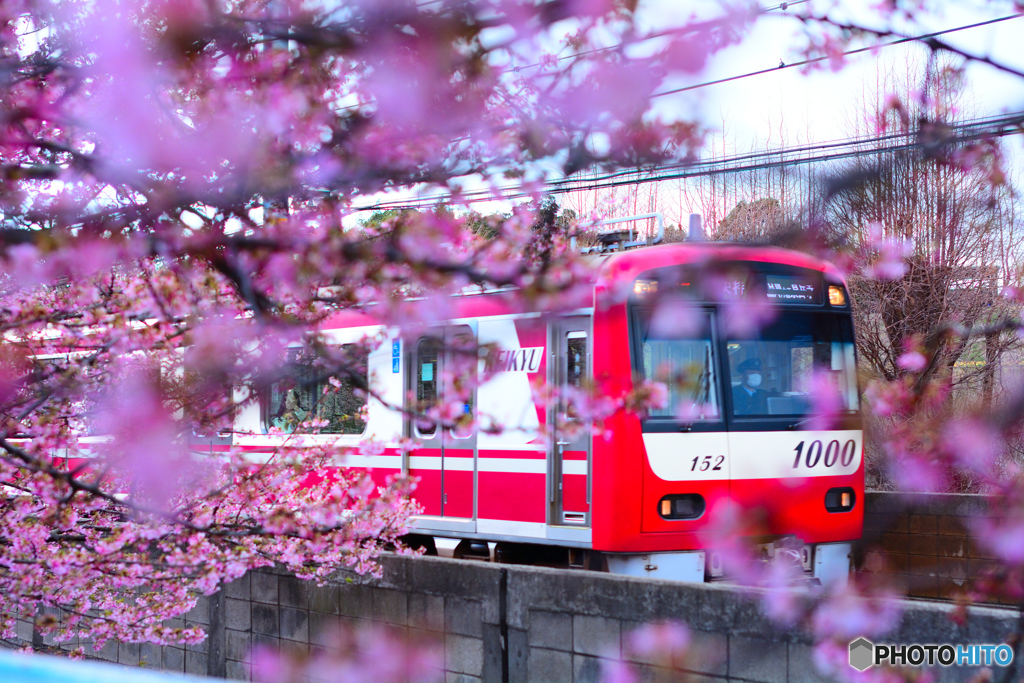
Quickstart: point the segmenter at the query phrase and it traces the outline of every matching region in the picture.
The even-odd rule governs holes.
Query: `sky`
[[[875,98],[877,72],[892,65],[899,69],[909,58],[923,65],[929,51],[917,42],[850,56],[845,67],[836,72],[826,66],[808,73],[801,67],[774,70],[780,62],[793,63],[800,60],[803,25],[793,17],[802,12],[827,13],[834,18],[886,29],[873,7],[878,0],[799,0],[783,10],[777,0],[762,0],[762,7],[771,8],[739,44],[715,54],[703,72],[686,81],[673,82],[673,86],[691,85],[770,68],[773,72],[656,99],[655,111],[665,118],[697,118],[712,130],[711,144],[730,153],[837,140],[849,137],[864,100]],[[1014,14],[1011,0],[929,0],[927,15],[920,15],[912,22],[895,19],[889,27],[904,35],[920,35]],[[1024,16],[1003,22],[941,36],[943,40],[974,55],[986,56],[1024,72]],[[967,67],[968,87],[979,117],[1024,110],[1024,78],[1004,73],[988,65],[976,63]],[[681,24],[690,16],[711,17],[721,13],[721,3],[708,0],[641,0],[638,11],[640,24],[653,31]],[[1013,168],[1024,177],[1024,136],[1011,136],[1006,143]],[[485,202],[473,207],[483,213],[508,210],[507,203]]]
[[[684,112],[700,120],[713,131],[702,155],[724,155],[834,141],[865,134],[864,103],[884,99],[889,92],[878,92],[879,73],[891,69],[924,68],[930,51],[922,44],[912,42],[851,56],[838,72],[827,66],[809,71],[802,67],[776,69],[780,62],[791,64],[802,60],[801,49],[806,43],[802,23],[793,18],[796,13],[809,11],[868,26],[886,28],[871,9],[875,0],[820,2],[813,0],[767,12],[741,43],[715,54],[704,72],[677,88],[772,68],[772,72],[659,98],[655,107],[667,117]],[[1024,78],[975,61],[967,67],[966,87],[973,111],[964,113],[968,119],[1024,111]],[[1024,15],[998,23],[946,34],[938,38],[973,55],[989,58],[1024,73]],[[930,0],[929,13],[912,22],[896,20],[889,28],[905,36],[915,36],[1014,15],[1012,2]],[[665,213],[671,223],[686,223],[685,213],[701,210],[679,192],[679,184],[670,182],[657,185],[656,209]],[[650,29],[684,19],[680,12],[691,12],[698,3],[667,0],[642,0],[641,11],[651,18]],[[1024,183],[1024,135],[1009,136],[1003,141],[1012,178],[1020,188]],[[585,210],[602,205],[593,197],[570,195],[562,205]],[[628,198],[611,210],[617,217],[641,212]],[[777,7],[780,3],[762,0],[761,7]],[[640,206],[650,190],[640,188]],[[718,3],[710,3],[709,15],[718,10]]]
[[[726,132],[742,148],[744,142],[763,146],[778,138],[779,119],[783,119],[790,140],[807,137],[816,142],[838,139],[848,136],[850,118],[855,117],[866,85],[870,90],[880,65],[899,64],[909,57],[924,63],[928,50],[919,44],[906,44],[850,57],[845,68],[836,73],[827,67],[806,75],[800,67],[783,70],[664,98],[677,107],[697,107],[706,121],[720,128],[724,119]],[[800,60],[801,24],[786,15],[793,15],[809,5],[817,12],[825,4],[811,2],[768,13],[741,44],[718,53],[697,82],[708,81],[776,66],[781,60],[790,63]],[[1024,50],[1019,49],[1024,35],[1024,16],[1004,22],[941,36],[944,41],[978,56],[983,54],[1024,72]],[[1003,73],[982,63],[968,67],[968,81],[981,115],[1024,110],[1024,79]],[[896,25],[906,36],[937,31],[1013,14],[1011,2],[935,1],[928,3],[939,10],[922,18],[918,26]],[[836,2],[835,16],[858,18],[857,6],[875,4],[871,2]],[[649,2],[651,15],[662,16],[659,6],[678,4],[660,0]],[[1022,148],[1019,138],[1011,146]]]

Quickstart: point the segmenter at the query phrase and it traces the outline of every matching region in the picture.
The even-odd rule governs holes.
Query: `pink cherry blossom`
[[[409,438],[332,441],[315,413],[266,430],[267,450],[256,454],[233,443],[242,416],[256,415],[296,354],[315,358],[327,394],[358,378],[356,362],[323,332],[345,316],[374,331],[353,343],[366,359],[395,330],[404,340],[456,314],[459,295],[489,289],[508,313],[550,314],[622,305],[633,293],[635,273],[613,273],[595,289],[593,264],[570,247],[602,213],[568,226],[552,223],[539,201],[548,181],[586,169],[635,169],[695,161],[707,126],[686,106],[655,107],[651,97],[693,78],[724,48],[739,43],[764,12],[727,6],[652,32],[632,4],[602,0],[466,3],[357,0],[339,8],[304,2],[125,0],[51,4],[0,2],[2,207],[5,226],[0,242],[0,477],[10,489],[0,504],[0,633],[9,637],[42,607],[58,609],[61,618],[38,625],[57,640],[199,643],[203,629],[167,626],[205,596],[249,571],[276,563],[304,579],[324,581],[340,566],[375,574],[379,555],[407,532],[416,481],[397,476],[382,483],[344,461],[418,446]],[[866,398],[873,417],[884,420],[880,444],[897,481],[910,490],[939,490],[967,471],[1008,510],[1024,509],[1020,467],[1006,456],[1020,420],[994,409],[949,418],[950,380],[909,376],[871,383]],[[858,583],[841,592],[802,594],[791,589],[800,574],[790,562],[761,562],[741,540],[763,530],[756,512],[723,503],[710,510],[704,546],[723,554],[734,580],[763,591],[765,611],[781,624],[811,623],[822,662],[837,661],[836,643],[856,631],[880,633],[896,619],[888,587]],[[348,680],[429,679],[441,665],[436,649],[402,648],[389,634],[339,634],[338,653],[298,663],[259,653],[256,674],[275,679],[339,676]],[[558,415],[541,433],[608,435],[614,420],[668,407],[668,387],[659,381],[597,378],[578,387],[534,386],[537,403]],[[365,378],[352,394],[414,421],[498,433],[507,426],[466,414],[489,349],[461,343],[437,400],[393,405]],[[920,250],[892,225],[870,224],[863,252],[830,254],[817,242],[808,247],[858,277],[901,279]],[[698,262],[727,334],[755,337],[778,311],[713,262]],[[808,14],[806,55],[839,69],[850,35],[873,35]],[[975,170],[995,187],[1006,182],[999,146],[982,139],[951,151],[943,161],[952,169]],[[689,654],[685,627],[663,624],[640,630],[627,647],[674,661]],[[665,297],[658,302],[651,328],[664,335],[691,334],[704,317],[695,305]],[[494,199],[532,198],[476,233],[464,205],[478,185]],[[1012,567],[1020,564],[1021,530],[1010,520],[977,529],[987,546]],[[833,427],[840,405],[829,378],[813,379],[814,428]],[[397,197],[450,199],[431,211],[395,210],[369,220],[355,209]],[[928,356],[909,345],[896,365],[910,375],[926,370]],[[712,412],[711,407],[684,403],[676,408],[681,421]],[[631,681],[631,668],[618,662],[610,674]]]
[[[626,642],[629,650],[633,653],[642,655],[649,661],[658,658],[666,658],[670,660],[682,657],[690,646],[690,636],[688,630],[684,625],[674,622],[661,622],[643,626],[629,633]]]
[[[962,467],[981,473],[990,473],[995,471],[998,457],[1002,454],[1005,444],[1004,437],[994,425],[984,420],[976,418],[967,418],[952,421],[946,425],[942,431],[944,441],[952,452],[954,460]]]
[[[1019,519],[1011,518],[999,520],[981,520],[977,522],[978,532],[983,542],[1000,558],[1005,562],[1018,565],[1024,564],[1024,524]]]
[[[902,606],[896,593],[890,589],[880,588],[869,589],[868,586],[852,581],[845,584],[835,586],[830,592],[828,601],[824,603],[813,613],[813,626],[816,634],[821,638],[834,638],[840,641],[849,641],[861,636],[870,638],[886,634],[896,627],[902,611]]]
[[[669,338],[676,336],[685,337],[699,332],[704,323],[705,317],[698,308],[686,300],[669,297],[664,297],[659,300],[651,319],[650,326],[652,334]]]
[[[863,271],[865,276],[882,280],[895,280],[904,276],[907,271],[906,259],[914,253],[914,246],[913,241],[887,235],[883,224],[875,222],[868,226],[868,245],[875,253],[874,259]]]
[[[807,423],[807,430],[823,430],[834,429],[841,414],[845,412],[846,406],[835,376],[830,371],[816,370],[811,378],[808,394],[811,409],[811,413]]]
[[[881,417],[888,417],[897,414],[907,408],[914,396],[903,382],[891,382],[887,383],[875,381],[869,384],[865,392],[865,396],[870,404],[873,412]]]
[[[898,367],[911,372],[921,372],[928,366],[928,360],[926,356],[918,351],[908,351],[900,356],[897,360]]]
[[[371,683],[435,683],[444,680],[444,657],[441,643],[422,638],[407,638],[384,628],[367,627],[362,629],[348,628],[321,635],[323,646],[304,658],[274,650],[257,648],[252,655],[253,680],[271,683],[293,683],[311,678]]]

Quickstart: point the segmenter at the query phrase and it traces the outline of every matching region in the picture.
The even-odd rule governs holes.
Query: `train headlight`
[[[834,285],[830,285],[828,289],[829,302],[831,306],[838,307],[844,307],[847,303],[846,295],[844,289],[840,286]]]
[[[825,507],[828,512],[846,512],[852,510],[855,505],[856,501],[855,491],[851,488],[847,487],[841,488],[832,488],[827,491],[825,497]]]
[[[684,520],[697,519],[703,515],[706,505],[703,496],[696,494],[676,494],[663,497],[659,502],[658,507],[659,513],[662,518],[672,520]]]
[[[640,297],[645,297],[645,296],[657,293],[658,287],[658,282],[655,280],[636,280],[634,286],[634,294]]]

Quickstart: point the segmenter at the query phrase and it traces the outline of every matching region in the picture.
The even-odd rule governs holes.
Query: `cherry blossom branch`
[[[871,35],[877,38],[897,38],[903,40],[911,40],[922,43],[933,52],[943,51],[963,58],[968,61],[982,63],[1017,77],[1024,78],[1024,72],[1008,65],[994,60],[988,56],[979,56],[956,47],[949,43],[938,38],[941,33],[928,34],[910,37],[892,30],[871,28],[863,25],[838,21],[830,18],[828,14],[819,15],[805,14],[794,15],[797,19],[806,25],[812,23],[830,26],[844,32],[857,35]]]

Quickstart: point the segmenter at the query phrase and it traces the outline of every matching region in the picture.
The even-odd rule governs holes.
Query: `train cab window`
[[[440,340],[433,338],[424,338],[419,340],[416,349],[416,372],[415,376],[417,405],[423,413],[437,403],[438,395],[439,353],[441,346]],[[421,437],[430,437],[436,433],[437,424],[425,419],[418,419],[415,424],[416,434]]]
[[[727,340],[729,374],[734,416],[740,417],[763,417],[805,415],[815,411],[814,402],[828,402],[830,409],[851,413],[859,410],[852,328],[850,318],[829,314],[785,311],[767,327],[745,337],[736,336]]]
[[[357,386],[366,383],[368,366],[366,353],[355,345],[344,345],[343,349],[353,361],[352,366],[360,372],[355,380],[350,376],[333,377],[327,376],[321,364],[311,355],[297,351],[290,354],[286,377],[270,385],[264,394],[262,403],[265,428],[274,427],[288,433],[305,430],[304,424],[315,419],[327,422],[317,430],[322,434],[356,435],[365,432],[365,410],[367,406],[367,395]]]
[[[641,312],[639,321],[641,368],[644,378],[662,382],[668,386],[669,400],[665,408],[650,410],[649,417],[682,419],[689,422],[720,419],[720,403],[717,386],[715,353],[712,339],[710,313],[700,313],[698,319],[687,326],[658,324],[656,319]]]

